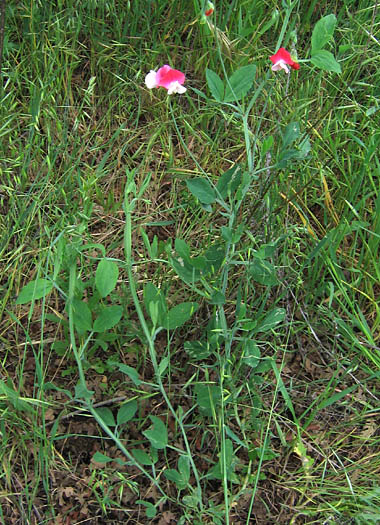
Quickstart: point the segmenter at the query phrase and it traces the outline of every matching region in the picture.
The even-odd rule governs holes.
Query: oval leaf
[[[312,54],[322,49],[328,42],[332,38],[335,28],[337,20],[334,14],[331,14],[324,17],[317,22],[315,26],[313,31],[311,40],[312,48]]]
[[[168,442],[167,428],[163,421],[159,417],[155,416],[150,416],[153,426],[148,430],[143,432],[143,434],[150,442],[152,447],[158,449],[163,449],[167,446]]]
[[[201,203],[206,204],[212,204],[216,199],[214,190],[210,184],[206,179],[198,177],[199,178],[190,179],[186,181],[187,186],[190,192],[197,198],[198,198]]]
[[[93,455],[92,460],[98,463],[108,463],[114,461],[114,459],[109,457],[98,451]]]
[[[102,259],[99,263],[97,267],[95,278],[95,282],[96,288],[102,298],[106,297],[111,291],[113,291],[116,285],[119,273],[118,267],[116,263],[112,261],[106,259]]]
[[[112,328],[117,325],[121,318],[122,317],[123,309],[120,305],[113,305],[108,307],[104,307],[94,323],[93,331],[102,333]]]
[[[53,287],[53,283],[46,279],[41,278],[36,280],[32,281],[23,287],[16,301],[16,304],[24,304],[41,298],[46,296],[51,291]]]
[[[275,267],[269,262],[265,260],[259,258],[255,258],[252,262],[249,267],[249,273],[252,278],[257,282],[263,285],[270,286],[277,285],[278,281]]]
[[[92,315],[87,303],[78,299],[74,297],[72,300],[73,321],[76,329],[81,332],[90,331],[92,330]]]
[[[275,308],[266,315],[263,320],[260,321],[256,329],[256,332],[266,332],[274,328],[278,324],[284,320],[286,313],[285,309],[281,308]]]
[[[148,454],[142,450],[138,449],[133,449],[131,452],[135,459],[142,465],[149,466],[154,464],[155,463],[149,454]]]
[[[165,318],[164,323],[164,327],[169,330],[177,328],[181,326],[188,321],[198,308],[199,307],[198,303],[194,302],[184,302],[170,309]]]
[[[119,409],[117,415],[117,421],[118,425],[121,425],[126,423],[131,420],[134,416],[136,412],[138,407],[137,402],[136,400],[132,400],[122,405]]]
[[[213,71],[207,68],[206,71],[206,78],[208,86],[212,95],[214,99],[220,102],[223,100],[224,96],[224,86],[222,81],[218,75]]]
[[[254,81],[256,70],[256,66],[252,64],[240,68],[234,72],[228,80],[225,91],[224,102],[232,102],[240,100],[244,96],[245,96],[252,86]]]
[[[112,412],[110,408],[104,407],[99,407],[101,408],[96,408],[95,410],[98,415],[103,421],[106,425],[112,427],[116,426],[116,423]]]
[[[317,67],[323,70],[328,71],[334,72],[340,74],[341,72],[341,67],[331,52],[324,50],[319,50],[311,56],[311,62]]]

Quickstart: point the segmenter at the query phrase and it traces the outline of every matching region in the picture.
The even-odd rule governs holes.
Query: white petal
[[[170,83],[168,90],[168,94],[170,95],[174,93],[182,94],[186,92],[186,88],[177,81],[173,81],[175,82]]]
[[[157,87],[157,83],[156,79],[157,73],[153,70],[152,70],[146,75],[145,79],[145,83],[148,89],[152,89],[156,87]]]
[[[271,69],[273,70],[271,71],[278,71],[281,69],[285,70],[286,73],[289,73],[289,69],[286,64],[284,60],[280,60],[274,64]]]

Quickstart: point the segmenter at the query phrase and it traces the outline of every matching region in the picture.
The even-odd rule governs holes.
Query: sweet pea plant
[[[325,16],[315,26],[312,34],[310,58],[303,57],[303,52],[295,53],[296,36],[286,33],[295,2],[283,1],[284,21],[272,54],[265,58],[268,66],[264,78],[258,80],[255,56],[250,57],[249,62],[228,75],[222,56],[218,32],[214,33],[222,74],[206,69],[207,94],[193,87],[191,77],[167,64],[160,65],[145,75],[145,87],[150,90],[163,89],[167,91],[169,108],[176,135],[202,175],[185,181],[188,191],[203,213],[215,213],[219,216],[211,236],[216,240],[204,251],[195,253],[183,238],[177,237],[174,242],[160,245],[156,236],[152,241],[141,228],[142,240],[152,262],[168,264],[193,299],[173,305],[164,290],[149,281],[140,291],[137,283],[132,246],[134,211],[150,183],[150,175],[137,187],[137,170],[128,171],[124,197],[125,228],[124,235],[124,260],[107,258],[103,244],[86,245],[71,232],[65,232],[56,241],[55,275],[30,282],[20,293],[17,303],[22,304],[46,297],[55,286],[65,302],[67,318],[65,328],[79,374],[79,381],[71,398],[91,415],[124,456],[115,460],[120,467],[137,469],[156,488],[157,500],[138,499],[148,518],[153,518],[166,503],[181,507],[182,513],[179,524],[209,520],[216,524],[230,523],[230,511],[241,495],[249,492],[251,496],[248,525],[264,461],[275,456],[270,445],[270,421],[265,424],[260,416],[262,405],[258,389],[264,374],[271,370],[277,380],[276,389],[282,394],[297,428],[297,418],[290,399],[283,386],[278,365],[272,356],[262,355],[262,343],[286,318],[286,312],[272,296],[272,289],[280,284],[275,264],[276,250],[281,239],[272,238],[258,245],[249,222],[241,221],[242,209],[252,200],[253,186],[260,187],[258,206],[265,203],[271,183],[277,172],[291,162],[302,161],[310,150],[310,142],[299,122],[287,122],[279,130],[279,138],[261,136],[268,99],[275,86],[282,85],[285,93],[289,81],[302,82],[302,75],[311,67],[339,74],[340,67],[331,52],[325,49],[332,38],[336,22],[334,15]],[[93,393],[87,386],[86,372],[91,366],[91,353],[95,347],[105,350],[113,343],[112,330],[122,322],[125,310],[119,296],[115,293],[120,269],[127,273],[129,308],[133,307],[138,319],[137,337],[148,350],[154,373],[152,381],[144,381],[137,369],[114,359],[107,364],[126,375],[136,387],[157,397],[166,405],[170,419],[181,434],[180,442],[171,443],[168,422],[150,414],[151,427],[142,432],[144,446],[131,449],[122,434],[139,409],[138,401],[134,399],[122,405],[115,415],[111,408],[94,406]],[[234,119],[240,121],[245,147],[245,159],[231,167],[215,182],[185,143],[176,114],[174,96],[197,97],[200,104],[211,105],[225,120]],[[169,349],[162,356],[156,347],[159,334],[166,333],[169,342],[174,331],[181,328],[202,310],[207,313],[207,320],[198,337],[182,342],[189,361],[204,371],[206,380],[194,387],[195,406],[185,409],[174,404],[172,394],[164,382],[171,374],[172,358]],[[197,450],[189,438],[190,418],[195,412],[213,426],[216,452],[213,463],[201,468]],[[228,424],[231,417],[239,418],[235,402],[243,387],[235,379],[240,373],[249,377],[247,398],[252,413],[250,423],[245,426],[246,440],[242,441]],[[225,503],[219,506],[205,500],[203,491],[204,483],[221,483]],[[91,252],[96,264],[95,275],[87,280],[78,270],[78,259]],[[200,15],[205,27],[215,28],[217,13],[214,3],[206,2]],[[169,451],[177,456],[177,462],[159,473],[156,467]],[[232,294],[231,269],[241,269],[243,285]],[[96,451],[93,460],[105,464],[116,459]],[[240,453],[248,455],[248,465],[240,465]],[[252,111],[255,106],[261,107],[261,114],[252,119]],[[242,487],[237,494],[233,489],[239,480]],[[256,288],[260,290],[260,297],[254,297]],[[253,247],[248,249],[240,249],[248,243]],[[251,304],[258,306],[255,313]]]

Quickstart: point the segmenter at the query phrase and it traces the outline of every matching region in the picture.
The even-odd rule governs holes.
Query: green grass
[[[378,431],[380,355],[379,265],[380,213],[379,180],[379,29],[377,4],[368,1],[294,2],[291,10],[271,1],[220,1],[211,25],[200,21],[203,2],[72,1],[28,2],[7,5],[0,115],[0,436],[0,518],[3,523],[58,523],[88,521],[96,523],[301,523],[377,523],[379,519]],[[255,81],[249,95],[232,108],[213,100],[206,82],[206,67],[223,77],[250,63],[257,66]],[[309,63],[311,34],[318,19],[333,12],[337,17],[336,33],[327,46],[343,68],[340,75],[316,69]],[[187,94],[169,98],[164,90],[147,91],[143,78],[148,71],[166,63],[186,73]],[[298,121],[301,139],[309,137],[311,148],[307,157],[278,166],[285,126]],[[285,48],[295,44],[302,67],[286,81],[286,73],[269,74],[271,56],[280,38]],[[199,176],[219,191],[218,201],[207,207],[194,197],[186,183]],[[16,301],[25,285],[37,279],[47,279],[52,292],[32,301]],[[221,175],[239,163],[244,180],[229,195],[220,190]],[[106,311],[123,316],[109,328],[97,329],[92,322]],[[241,116],[255,92],[258,96],[244,120]],[[103,286],[99,263],[109,259]],[[265,152],[266,137],[273,136],[273,145]]]

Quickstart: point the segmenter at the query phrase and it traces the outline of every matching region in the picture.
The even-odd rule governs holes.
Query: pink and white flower
[[[280,48],[274,55],[270,56],[270,60],[273,62],[272,71],[278,71],[281,69],[285,70],[288,75],[290,71],[287,65],[294,69],[298,70],[300,67],[299,63],[295,62],[292,58],[290,53],[284,48]]]
[[[186,92],[186,89],[183,85],[185,81],[185,75],[181,72],[172,68],[168,65],[164,65],[164,66],[158,69],[158,71],[151,70],[145,77],[145,83],[148,88],[151,89],[158,87],[162,87],[166,89],[169,95],[176,93],[182,94]]]

